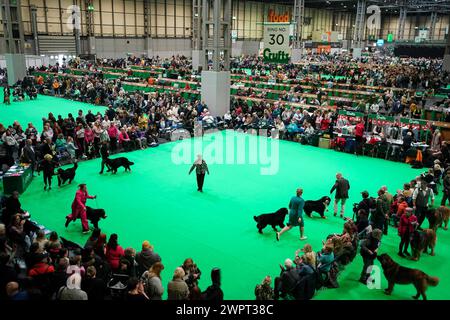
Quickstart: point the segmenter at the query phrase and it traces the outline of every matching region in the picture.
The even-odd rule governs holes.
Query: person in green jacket
[[[280,237],[283,233],[292,229],[293,227],[298,226],[300,227],[300,240],[305,240],[308,238],[304,234],[304,227],[303,210],[305,202],[303,198],[301,197],[303,193],[303,188],[298,188],[296,192],[296,196],[292,197],[289,204],[289,210],[290,208],[289,217],[289,221],[286,226],[281,231],[276,233],[276,238],[279,242]]]

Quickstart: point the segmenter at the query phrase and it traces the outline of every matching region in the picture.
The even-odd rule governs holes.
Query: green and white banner
[[[290,24],[282,23],[264,23],[264,47],[263,54],[264,62],[271,63],[289,63],[290,55],[289,37],[290,33]]]

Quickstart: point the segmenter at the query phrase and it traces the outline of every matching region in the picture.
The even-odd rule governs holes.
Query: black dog
[[[316,201],[310,201],[312,200],[305,201],[304,210],[305,214],[309,216],[310,217],[312,217],[312,212],[316,212],[319,213],[322,218],[325,218],[324,214],[325,210],[327,210],[328,206],[331,201],[331,197],[325,196],[320,199]]]
[[[94,228],[98,229],[98,223],[100,219],[104,219],[107,217],[104,209],[94,209],[88,206],[86,206],[86,211],[87,219],[93,224]]]
[[[254,216],[254,220],[257,222],[257,226],[259,233],[263,234],[262,230],[268,225],[271,225],[273,229],[277,232],[276,226],[280,226],[278,227],[282,228],[285,226],[284,223],[285,217],[288,213],[288,210],[286,208],[282,208],[280,209],[274,213],[266,214],[262,214],[258,216]]]
[[[58,181],[58,185],[59,187],[63,184],[68,180],[69,182],[67,183],[71,184],[75,176],[78,166],[77,162],[75,162],[73,167],[65,170],[60,168],[57,171]]]
[[[106,163],[110,168],[113,174],[115,174],[117,173],[117,169],[122,166],[125,168],[125,171],[131,171],[130,165],[134,165],[134,162],[130,162],[127,158],[123,157],[118,157],[120,158],[110,159],[106,159]]]

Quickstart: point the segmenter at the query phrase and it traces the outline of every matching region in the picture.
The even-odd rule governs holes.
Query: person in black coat
[[[367,279],[368,281],[371,272],[368,272],[368,268],[373,265],[376,258],[378,249],[381,243],[382,231],[379,229],[374,229],[371,233],[368,238],[362,241],[361,244],[360,253],[363,259],[363,267],[359,281],[364,284],[367,284]]]
[[[285,264],[285,268],[280,265],[281,273],[279,277],[275,278],[274,293],[274,297],[276,301],[280,297],[285,298],[287,294],[292,294],[295,287],[300,279],[300,275],[298,271],[293,264],[292,260],[286,258]]]
[[[7,265],[10,259],[10,256],[5,253],[1,252],[0,255],[0,301],[5,301],[7,298],[6,289],[6,285],[10,282],[17,281],[18,277],[18,276],[14,268]]]
[[[21,207],[21,204],[19,200],[19,193],[16,191],[14,191],[11,196],[6,199],[5,204],[2,215],[2,222],[6,225],[10,222],[11,218],[14,214],[20,213],[21,214],[25,212]]]
[[[97,278],[97,274],[95,266],[89,266],[86,271],[86,276],[83,280],[81,284],[81,289],[86,292],[88,296],[88,300],[99,301],[104,300],[107,292],[107,288],[105,282],[103,279]]]
[[[53,161],[53,157],[49,154],[45,154],[44,158],[45,159],[41,161],[39,165],[38,172],[43,171],[44,185],[44,190],[47,190],[47,184],[48,186],[48,190],[51,190],[52,178],[55,173],[54,172],[54,171],[57,166],[57,162]]]
[[[211,272],[212,285],[207,288],[202,294],[202,300],[218,302],[219,301],[223,301],[224,296],[222,291],[220,287],[221,285],[221,280],[220,269],[218,268],[213,268]]]

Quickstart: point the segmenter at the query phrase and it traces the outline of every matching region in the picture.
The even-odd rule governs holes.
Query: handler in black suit
[[[34,175],[34,174],[36,163],[36,153],[32,144],[32,140],[31,139],[27,139],[26,142],[26,144],[22,150],[22,162],[30,164],[32,171],[33,177]]]
[[[106,172],[110,172],[111,170],[106,161],[109,157],[109,151],[107,143],[107,141],[103,141],[102,145],[100,149],[100,153],[102,158],[101,166],[101,170],[99,173],[99,174],[103,174],[104,168],[106,164],[108,171]]]

